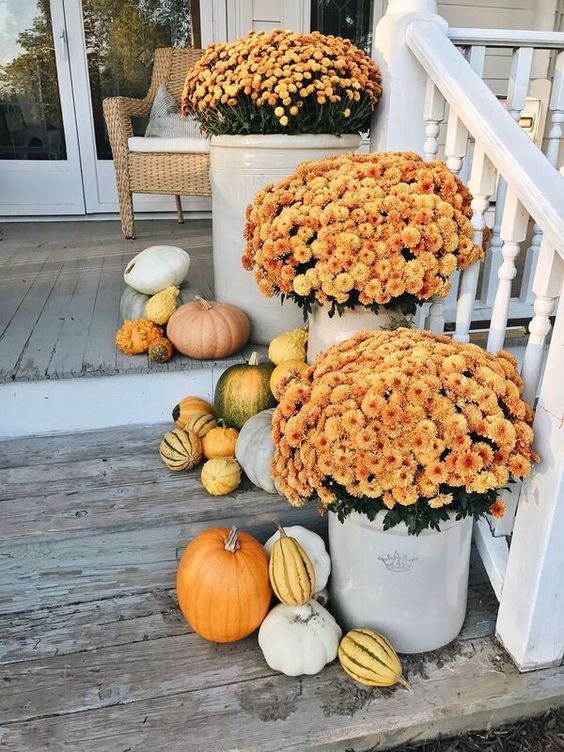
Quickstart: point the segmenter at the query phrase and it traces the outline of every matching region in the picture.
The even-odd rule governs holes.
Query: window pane
[[[51,20],[48,0],[0,0],[0,159],[47,160],[66,160],[66,151],[59,95]]]
[[[150,83],[154,50],[159,47],[192,47],[199,37],[199,23],[197,19],[198,4],[187,0],[84,0],[82,1],[97,151],[98,159],[111,159],[111,151],[105,128],[102,107],[103,98],[111,96],[124,96],[143,98],[146,94]],[[134,123],[135,135],[143,135],[147,121],[139,121]]]
[[[311,11],[311,30],[316,30],[328,35],[340,36],[351,39],[356,45],[370,54],[371,50],[372,34],[373,0],[312,0]]]

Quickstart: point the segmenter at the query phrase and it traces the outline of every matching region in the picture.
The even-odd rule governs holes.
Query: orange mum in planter
[[[352,154],[303,163],[293,175],[258,192],[248,209],[245,236],[247,243],[242,262],[246,269],[254,269],[260,291],[266,296],[288,297],[308,311],[315,302],[331,304],[335,307],[364,305],[377,312],[380,305],[413,314],[415,305],[436,296],[445,298],[451,287],[449,276],[457,269],[465,269],[483,256],[483,249],[473,244],[471,194],[459,179],[450,172],[444,162],[437,161],[426,163],[413,152]]]
[[[343,518],[352,510],[364,512],[372,519],[379,510],[388,510],[387,525],[405,521],[413,533],[446,519],[449,508],[461,516],[486,514],[496,501],[497,493],[513,477],[524,478],[538,458],[532,451],[532,408],[520,398],[522,384],[513,357],[507,353],[491,354],[476,346],[457,343],[447,337],[416,330],[399,329],[395,331],[364,332],[326,351],[302,376],[287,387],[274,414],[273,429],[275,448],[273,476],[281,492],[296,506],[313,497]]]

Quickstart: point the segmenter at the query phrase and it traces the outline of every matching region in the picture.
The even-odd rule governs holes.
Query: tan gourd
[[[215,496],[223,496],[233,491],[239,486],[241,479],[241,474],[240,467],[237,461],[233,458],[222,457],[208,460],[202,467],[201,478],[202,484],[208,493]]]
[[[402,668],[400,660],[390,642],[380,634],[370,628],[360,628],[349,631],[341,640],[338,651],[339,662],[347,674],[356,681],[367,686],[391,686],[398,683],[409,689],[409,685],[402,676]]]
[[[201,441],[195,433],[177,428],[165,434],[159,448],[159,454],[164,464],[171,470],[178,472],[190,470],[198,464],[202,456],[202,446]]]
[[[187,429],[193,431],[201,440],[213,429],[218,425],[218,421],[213,414],[206,412],[201,412],[191,417],[187,424]]]
[[[315,569],[310,559],[296,539],[287,535],[282,526],[278,525],[280,536],[274,543],[272,547],[269,564],[269,573],[271,585],[275,594],[282,603],[289,605],[302,605],[308,602],[315,591],[316,582]]]

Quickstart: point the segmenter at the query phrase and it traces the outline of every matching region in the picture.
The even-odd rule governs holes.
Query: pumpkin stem
[[[250,366],[254,366],[259,365],[260,361],[260,358],[258,353],[257,352],[253,352],[250,357],[248,363]]]
[[[224,546],[227,551],[234,553],[240,548],[240,544],[238,540],[238,528],[235,526],[233,526],[230,531],[228,537],[226,538]]]
[[[400,676],[397,680],[397,682],[411,693],[413,692],[413,691],[410,685],[403,677],[404,676]]]
[[[211,310],[213,307],[212,303],[211,303],[202,297],[196,294],[195,299],[200,302],[201,305],[204,310]]]

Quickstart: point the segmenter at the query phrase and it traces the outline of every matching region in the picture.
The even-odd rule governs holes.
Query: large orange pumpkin
[[[176,584],[178,601],[184,617],[197,634],[213,642],[232,642],[246,637],[259,627],[268,611],[272,595],[268,571],[268,556],[263,546],[251,535],[232,526],[231,530],[224,528],[210,528],[197,535],[188,545],[178,566]]]
[[[199,359],[224,358],[241,349],[248,340],[250,332],[249,319],[242,310],[230,304],[204,300],[200,298],[195,302],[187,303],[179,307],[171,316],[167,325],[167,335],[176,349],[188,356]]]

